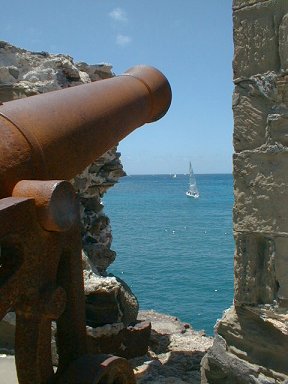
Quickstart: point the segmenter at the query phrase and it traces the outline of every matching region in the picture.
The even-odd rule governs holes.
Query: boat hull
[[[194,199],[199,198],[199,193],[195,192],[187,191],[186,194],[187,197],[196,198]]]

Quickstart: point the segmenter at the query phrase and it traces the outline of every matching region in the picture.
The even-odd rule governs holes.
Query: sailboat
[[[198,198],[200,195],[198,190],[194,173],[192,168],[191,161],[189,164],[189,189],[186,193],[186,195],[187,197]]]

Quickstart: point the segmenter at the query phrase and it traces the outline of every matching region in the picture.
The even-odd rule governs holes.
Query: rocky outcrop
[[[102,326],[106,324],[117,323],[122,323],[122,326],[126,326],[136,321],[139,307],[138,306],[138,301],[126,283],[122,280],[114,275],[110,275],[106,277],[97,275],[86,267],[85,266],[83,271],[84,277],[84,283],[86,299],[86,324],[92,327]]]
[[[83,253],[89,258],[92,270],[97,274],[105,274],[106,270],[115,259],[116,254],[111,248],[112,236],[109,218],[105,215],[102,202],[102,198],[108,189],[118,182],[119,178],[125,175],[120,160],[120,155],[115,147],[107,152],[84,170],[81,174],[77,176],[71,181],[75,189],[78,193],[80,204],[81,229],[82,235]]]
[[[288,346],[288,270],[287,257],[288,235],[288,212],[286,202],[288,198],[288,179],[287,175],[288,161],[288,119],[288,48],[287,44],[288,28],[288,2],[279,0],[234,0],[233,8],[235,53],[234,58],[234,75],[235,89],[233,97],[234,127],[234,188],[235,202],[234,209],[235,263],[235,290],[234,305],[226,312],[216,327],[216,336],[213,346],[202,361],[202,383],[216,384],[235,383],[288,383],[288,365],[285,357]]]
[[[120,155],[115,146],[71,181],[78,194],[80,202],[81,228],[82,234],[84,278],[87,301],[87,312],[89,316],[88,322],[90,326],[102,326],[106,323],[110,324],[116,321],[124,327],[137,319],[138,303],[136,298],[124,282],[114,277],[107,276],[106,269],[114,261],[116,254],[111,248],[112,237],[109,219],[105,214],[103,209],[102,198],[106,191],[116,183],[120,177],[125,175],[120,159]],[[83,62],[75,63],[71,57],[59,54],[55,55],[44,52],[32,52],[20,49],[2,41],[0,45],[0,101],[5,102],[19,98],[23,98],[38,94],[108,78],[114,76],[111,65],[105,64],[89,65]],[[9,324],[9,315],[0,325],[0,334],[2,326],[4,333]],[[13,335],[7,340],[10,349]],[[5,342],[1,345],[5,350]],[[110,304],[110,310],[106,311]]]
[[[133,367],[136,378],[138,384],[170,384],[200,384],[200,362],[203,356],[212,343],[212,337],[206,337],[204,333],[200,331],[194,331],[188,323],[183,323],[177,318],[152,311],[140,311],[139,315],[139,319],[145,319],[151,323],[152,327],[152,331],[147,354],[130,361]]]

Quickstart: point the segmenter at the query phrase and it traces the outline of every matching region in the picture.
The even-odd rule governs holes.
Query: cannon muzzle
[[[10,196],[15,185],[21,180],[69,180],[81,172],[90,164],[134,130],[142,125],[160,119],[167,111],[171,102],[171,88],[165,76],[155,68],[144,66],[137,66],[130,69],[122,75],[116,77],[48,93],[8,102],[0,106],[0,129],[1,133],[0,152],[0,198]]]

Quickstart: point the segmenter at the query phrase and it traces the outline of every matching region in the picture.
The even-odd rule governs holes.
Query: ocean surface
[[[232,175],[220,174],[196,175],[200,198],[188,198],[185,194],[188,187],[188,175],[151,175],[127,176],[106,193],[103,200],[105,213],[110,217],[113,239],[111,248],[117,252],[116,260],[107,271],[120,277],[129,285],[139,301],[140,309],[151,309],[174,316],[185,322],[189,322],[197,330],[204,330],[208,335],[213,335],[213,328],[217,320],[222,317],[223,311],[231,306],[233,298],[233,262],[234,244],[232,228],[233,184]]]

